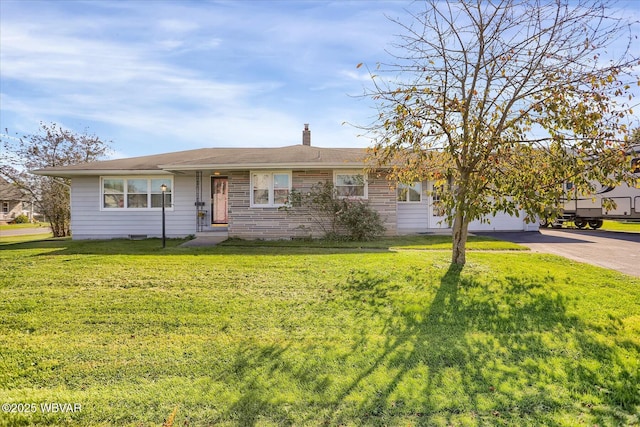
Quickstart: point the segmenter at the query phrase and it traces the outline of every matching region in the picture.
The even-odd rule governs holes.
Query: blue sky
[[[368,146],[369,140],[357,137],[359,130],[342,122],[369,124],[375,112],[370,101],[356,97],[370,81],[366,70],[355,66],[361,62],[371,65],[389,58],[385,52],[401,29],[386,17],[407,18],[406,9],[418,7],[413,2],[397,0],[383,1],[262,1],[76,0],[70,1],[4,0],[0,1],[0,129],[8,128],[10,134],[37,132],[40,121],[56,123],[80,133],[86,128],[106,140],[113,140],[114,157],[142,155],[204,147],[263,146],[282,146],[300,143],[303,123],[310,123],[313,146]],[[632,10],[638,15],[640,3],[630,2]]]
[[[0,129],[8,128],[10,133],[36,132],[40,121],[55,122],[79,132],[86,129],[112,142],[117,157],[140,155],[203,147],[242,146],[282,146],[300,143],[304,123],[310,123],[313,146],[368,146],[369,140],[356,137],[358,130],[342,122],[366,123],[374,115],[370,102],[353,96],[361,94],[368,79],[365,69],[355,69],[359,62],[374,63],[386,58],[384,51],[399,28],[384,16],[403,17],[408,1],[353,1],[108,1],[104,0],[74,1],[3,0],[0,4],[1,27],[0,44],[1,110]]]

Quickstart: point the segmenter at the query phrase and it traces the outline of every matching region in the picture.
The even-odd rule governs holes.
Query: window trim
[[[136,175],[116,176],[108,175],[106,176],[100,176],[100,199],[99,201],[100,211],[109,212],[134,212],[157,211],[161,211],[163,207],[152,207],[153,201],[152,196],[159,193],[152,191],[151,180],[168,180],[171,184],[171,191],[166,193],[171,195],[170,203],[165,204],[165,210],[170,211],[174,211],[175,199],[175,185],[174,176],[168,175],[141,176]],[[147,207],[128,207],[128,180],[147,180]],[[123,181],[123,207],[105,207],[104,204],[105,191],[104,186],[104,180],[117,179]],[[142,193],[129,193],[132,194],[144,194]]]
[[[398,182],[396,189],[396,203],[410,203],[414,204],[423,202],[423,183],[420,181],[416,181],[409,184]],[[420,199],[416,201],[414,200],[409,200],[409,196],[410,192],[408,190],[406,194],[405,200],[398,200],[398,190],[403,186],[408,189],[412,188],[415,184],[419,184],[419,190],[417,191],[420,197]]]
[[[126,209],[146,209],[151,207],[150,198],[151,191],[150,190],[150,180],[142,178],[137,179],[131,178],[126,180],[125,185],[126,190],[124,194],[126,202]],[[131,188],[131,181],[140,181],[146,183],[146,188],[144,192],[130,192]],[[139,195],[142,200],[142,196],[146,196],[145,206],[139,207],[129,207],[132,198],[137,199]],[[133,184],[136,191],[137,185]]]
[[[274,175],[288,175],[288,188],[289,194],[291,194],[292,188],[292,170],[251,170],[250,173],[249,187],[250,203],[250,208],[278,208],[286,205],[286,203],[274,203],[275,197],[275,188]],[[269,200],[267,204],[256,204],[254,201],[254,182],[253,178],[254,174],[265,174],[270,176],[269,180],[268,195]]]
[[[338,198],[355,199],[360,199],[364,200],[368,199],[368,176],[366,172],[362,170],[352,169],[347,169],[343,170],[333,170],[333,184],[337,192],[337,177],[340,175],[362,175],[364,183],[364,187],[363,196],[338,196]]]

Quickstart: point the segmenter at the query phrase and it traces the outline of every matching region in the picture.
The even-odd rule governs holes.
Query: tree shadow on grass
[[[281,402],[273,401],[272,396],[268,391],[272,375],[277,376],[276,372],[292,368],[286,364],[284,355],[287,351],[287,346],[269,345],[256,345],[255,347],[242,349],[236,356],[232,366],[232,376],[238,379],[237,383],[243,385],[239,391],[239,398],[232,403],[226,410],[225,418],[232,420],[239,425],[246,426],[258,425],[264,420],[277,420],[279,425],[295,426],[295,420],[288,414],[285,406]]]
[[[451,236],[404,236],[393,238],[385,238],[367,242],[319,240],[278,240],[272,241],[231,239],[214,246],[190,247],[179,246],[187,239],[166,239],[166,248],[162,248],[162,239],[154,238],[138,240],[125,239],[89,240],[72,240],[68,238],[52,238],[21,242],[0,244],[0,250],[43,250],[39,255],[49,256],[56,255],[142,255],[164,256],[181,255],[201,256],[206,255],[234,255],[250,253],[258,255],[285,254],[306,254],[356,252],[393,252],[403,248],[423,250],[450,250]],[[476,241],[481,242],[499,240],[485,237],[471,237],[470,242]],[[447,247],[441,246],[448,243]]]
[[[416,287],[425,278],[424,272],[409,272],[401,282],[386,275],[366,270],[354,270],[342,286],[343,298],[333,301],[359,311],[356,324],[344,329],[343,341],[349,345],[348,353],[332,357],[328,342],[301,346],[308,360],[302,365],[283,350],[263,352],[260,348],[242,348],[237,357],[241,365],[251,366],[239,380],[246,392],[227,410],[240,425],[257,425],[263,416],[282,425],[309,424],[341,425],[355,422],[362,425],[394,425],[407,422],[417,425],[562,425],[562,419],[605,425],[622,425],[638,422],[640,376],[636,365],[624,358],[638,358],[640,347],[629,339],[621,344],[569,312],[569,307],[576,302],[549,290],[547,285],[553,278],[506,277],[498,284],[476,279],[452,265],[441,278],[432,299],[420,305],[408,303],[402,295],[407,282]],[[275,397],[288,384],[298,384],[303,402],[279,402]],[[336,366],[348,366],[344,372],[332,371]],[[612,318],[609,327],[614,328],[618,321]],[[300,412],[290,411],[295,407],[308,409]]]
[[[459,419],[462,413],[487,424],[507,422],[518,424],[522,420],[534,420],[549,425],[557,425],[557,412],[573,414],[588,411],[599,424],[626,423],[633,419],[640,400],[638,389],[640,377],[633,364],[624,364],[613,342],[593,333],[593,328],[567,312],[570,301],[561,295],[547,292],[543,282],[507,276],[500,296],[492,295],[492,287],[471,277],[463,277],[458,266],[452,265],[441,279],[439,288],[425,315],[404,315],[398,327],[388,329],[387,346],[378,363],[401,367],[372,400],[362,406],[361,411],[372,416],[398,413],[397,390],[411,372],[422,366],[428,373],[421,391],[424,401],[414,414],[418,419],[432,413],[449,423]],[[640,349],[629,342],[631,354],[640,355]],[[386,423],[383,416],[379,423]],[[411,350],[398,351],[405,347]]]
[[[166,248],[162,248],[161,239],[150,239],[135,241],[124,239],[72,241],[68,239],[49,239],[43,240],[0,245],[0,250],[35,250],[40,252],[34,254],[35,257],[44,256],[95,255],[111,255],[188,256],[229,255],[245,255],[250,254],[256,256],[291,255],[309,255],[368,252],[390,252],[394,250],[383,245],[378,247],[359,246],[355,245],[333,246],[313,246],[295,245],[289,246],[264,243],[266,245],[224,245],[204,247],[180,247],[179,245],[185,241],[184,239],[167,239]]]

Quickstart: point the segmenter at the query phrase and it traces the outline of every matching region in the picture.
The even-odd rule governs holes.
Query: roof
[[[157,174],[169,171],[181,171],[211,169],[237,170],[258,169],[292,169],[345,168],[364,167],[367,156],[367,150],[363,148],[327,148],[302,145],[295,145],[278,148],[206,148],[138,157],[101,161],[61,167],[51,167],[37,170],[32,172],[40,175],[61,176],[66,177],[88,175],[117,174]]]
[[[27,201],[28,197],[20,190],[14,185],[5,180],[4,178],[0,177],[0,200],[9,201]]]

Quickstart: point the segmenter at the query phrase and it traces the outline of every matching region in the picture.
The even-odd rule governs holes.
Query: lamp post
[[[165,194],[167,189],[167,185],[166,184],[162,184],[160,188],[161,188],[162,196],[162,247],[164,248],[166,247],[166,243],[165,222]]]

